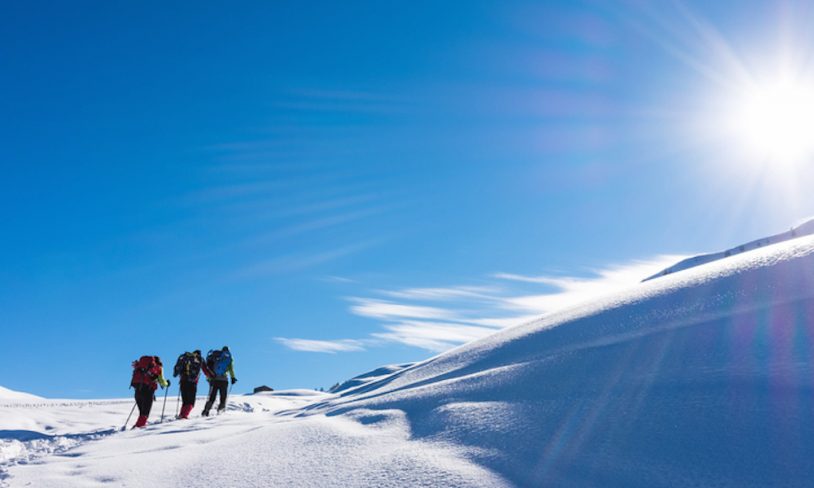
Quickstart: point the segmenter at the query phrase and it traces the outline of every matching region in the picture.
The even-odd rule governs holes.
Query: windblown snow
[[[814,341],[814,235],[765,246],[643,283],[632,290],[509,329],[414,365],[371,372],[332,395],[308,391],[278,392],[233,398],[223,416],[153,424],[140,431],[117,432],[131,405],[130,400],[75,402],[57,400],[1,401],[0,434],[5,462],[1,478],[10,486],[64,487],[77,486],[366,486],[810,486],[814,477],[814,412],[812,356]]]

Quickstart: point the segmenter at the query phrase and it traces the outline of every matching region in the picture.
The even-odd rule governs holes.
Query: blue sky
[[[383,364],[420,360],[462,342],[633,281],[682,255],[723,248],[784,229],[814,212],[810,163],[777,166],[744,150],[745,142],[718,134],[725,98],[745,75],[759,80],[777,70],[781,58],[808,75],[813,11],[802,2],[415,2],[216,2],[21,2],[0,6],[0,145],[0,336],[9,370],[2,386],[52,397],[127,396],[131,361],[143,353],[173,358],[185,350],[231,346],[241,387],[324,387]]]

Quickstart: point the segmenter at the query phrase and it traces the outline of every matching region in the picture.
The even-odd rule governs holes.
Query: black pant
[[[135,386],[135,400],[138,406],[140,416],[149,416],[154,399],[154,390],[148,385],[139,384]]]
[[[213,380],[210,385],[210,390],[209,397],[204,409],[204,415],[208,414],[215,401],[216,395],[220,393],[220,402],[218,408],[219,411],[225,409],[226,405],[228,389],[228,380]]]
[[[182,403],[185,407],[187,405],[194,406],[196,398],[197,390],[197,380],[196,382],[180,380],[180,390],[182,399]]]

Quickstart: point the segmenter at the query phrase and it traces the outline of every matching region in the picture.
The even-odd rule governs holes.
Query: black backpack
[[[174,368],[174,376],[180,376],[182,380],[188,380],[197,381],[201,367],[201,361],[192,353],[186,352],[179,356]]]

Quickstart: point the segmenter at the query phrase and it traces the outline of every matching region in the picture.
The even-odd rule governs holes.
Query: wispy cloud
[[[366,298],[356,297],[347,299],[351,302],[350,313],[378,321],[381,329],[373,332],[365,339],[334,341],[330,344],[355,344],[363,348],[392,342],[437,352],[486,336],[502,328],[525,323],[550,313],[597,299],[639,285],[642,279],[680,260],[684,256],[665,255],[646,260],[639,260],[594,270],[586,276],[531,276],[501,272],[489,276],[496,282],[473,286],[426,287],[376,291],[374,297]]]
[[[354,314],[370,318],[381,319],[390,319],[409,318],[451,320],[458,316],[455,312],[436,307],[402,304],[376,299],[353,298],[352,301],[357,303],[350,308]]]
[[[194,205],[206,204],[231,200],[251,198],[257,198],[266,195],[278,193],[282,190],[289,187],[294,186],[295,182],[291,180],[269,180],[265,181],[239,182],[222,184],[209,188],[197,191],[183,198],[181,202]]]
[[[357,280],[341,276],[328,275],[319,279],[324,282],[332,283],[349,284],[357,283]]]
[[[349,244],[345,246],[307,254],[290,255],[253,263],[245,267],[234,274],[234,278],[254,278],[295,271],[311,267],[345,257],[376,245],[382,240],[375,239]]]
[[[301,221],[289,226],[281,227],[272,231],[266,232],[253,237],[245,242],[244,245],[251,246],[266,245],[282,239],[294,237],[300,235],[346,224],[373,216],[382,214],[386,210],[382,207],[371,207],[368,208],[340,213],[314,219]]]
[[[496,273],[491,276],[498,279],[513,281],[529,283],[534,283],[551,284],[553,278],[546,276],[528,276],[516,274],[506,273]]]
[[[493,333],[496,329],[471,325],[463,325],[459,323],[448,323],[429,321],[407,321],[397,324],[384,325],[385,332],[372,333],[373,337],[386,341],[404,344],[437,352],[441,352],[457,345],[477,339]]]
[[[349,339],[329,340],[315,340],[295,338],[285,338],[279,337],[274,340],[290,349],[298,351],[329,353],[363,351],[365,348],[362,341]]]
[[[382,294],[393,298],[415,300],[446,301],[444,300],[465,298],[476,299],[485,299],[487,300],[495,298],[490,294],[500,293],[501,288],[496,286],[457,286],[459,287],[437,288],[411,288],[402,290],[388,291],[381,291]]]
[[[658,271],[682,259],[684,256],[664,255],[646,260],[639,260],[594,271],[590,277],[531,276],[503,273],[493,274],[495,278],[503,280],[547,285],[554,288],[554,291],[534,294],[505,297],[501,305],[506,308],[541,314],[549,313],[593,300],[607,294],[621,291],[628,287],[637,285],[649,273]]]
[[[506,317],[493,317],[468,319],[468,323],[496,329],[500,329],[504,328],[529,322],[540,317],[540,315],[538,314],[518,315],[514,314]]]

